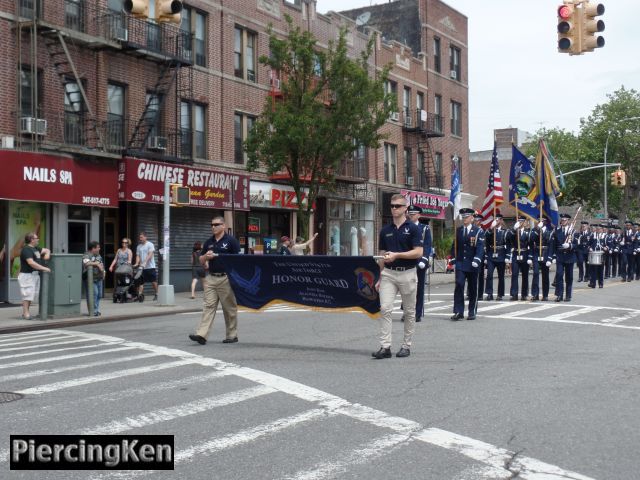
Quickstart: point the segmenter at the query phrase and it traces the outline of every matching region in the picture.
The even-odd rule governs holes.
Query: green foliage
[[[451,247],[453,243],[454,237],[453,233],[447,233],[441,237],[433,239],[433,246],[436,252],[436,257],[439,259],[445,259],[451,252]]]
[[[299,224],[302,228],[301,235],[307,238],[308,218],[321,186],[329,190],[334,186],[336,174],[344,161],[349,158],[360,145],[377,148],[382,137],[379,131],[395,107],[395,97],[384,93],[384,85],[391,67],[385,67],[380,73],[368,62],[374,47],[374,38],[369,42],[366,50],[356,59],[349,58],[346,40],[346,30],[342,30],[336,42],[330,42],[326,50],[322,50],[311,33],[293,25],[291,18],[287,17],[288,37],[280,38],[269,28],[270,57],[260,57],[260,62],[280,74],[282,99],[266,98],[261,116],[256,122],[245,144],[245,150],[248,154],[247,171],[253,171],[262,167],[270,174],[286,171],[298,199]],[[305,204],[301,201],[304,187],[309,189],[308,200]]]

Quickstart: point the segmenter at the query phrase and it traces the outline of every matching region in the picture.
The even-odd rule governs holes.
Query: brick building
[[[179,290],[187,287],[190,277],[189,257],[193,242],[210,236],[209,221],[214,214],[224,215],[246,252],[267,253],[279,236],[297,234],[295,207],[287,194],[290,188],[258,172],[247,175],[242,145],[267,96],[277,93],[277,75],[258,63],[259,56],[268,54],[268,25],[283,36],[286,32],[285,14],[314,33],[321,49],[347,25],[351,54],[358,55],[376,28],[357,28],[355,21],[344,14],[318,14],[315,1],[239,0],[232,2],[185,1],[180,26],[124,15],[121,0],[0,0],[0,38],[7,51],[0,61],[1,97],[5,107],[0,114],[1,157],[7,173],[0,180],[0,235],[7,260],[11,260],[23,234],[34,229],[55,253],[83,252],[89,240],[98,239],[109,262],[123,237],[145,230],[158,248],[162,242],[163,178],[192,187],[191,206],[172,210],[171,235],[172,282]],[[438,15],[431,21],[422,21],[420,49],[403,41],[378,37],[371,67],[394,66],[387,88],[398,93],[398,113],[383,127],[388,136],[381,148],[360,152],[345,161],[335,192],[322,192],[310,229],[320,233],[313,249],[321,254],[373,253],[389,195],[402,187],[416,201],[431,207],[434,218],[439,214],[449,180],[450,158],[460,157],[464,182],[467,174],[466,18],[437,1],[432,8]],[[15,262],[1,261],[0,300],[16,299]],[[450,70],[443,58],[439,70],[433,55],[423,53],[436,34],[440,36],[442,52],[460,50]],[[448,123],[446,106],[450,105],[456,119]],[[150,2],[150,18],[155,18],[154,1]]]

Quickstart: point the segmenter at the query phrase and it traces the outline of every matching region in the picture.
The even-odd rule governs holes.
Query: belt
[[[218,277],[226,276],[227,274],[223,272],[215,272],[211,273],[210,271],[209,275],[213,276]]]
[[[412,266],[408,267],[385,267],[388,269],[395,271],[405,271],[410,270],[415,268],[415,266]]]

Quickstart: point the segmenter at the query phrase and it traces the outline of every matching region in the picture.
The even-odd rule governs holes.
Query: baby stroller
[[[115,279],[115,286],[113,296],[113,303],[125,303],[130,300],[142,302],[144,301],[144,294],[138,294],[138,287],[143,283],[142,272],[142,267],[140,266],[135,269],[129,264],[122,264],[116,268],[114,273]]]

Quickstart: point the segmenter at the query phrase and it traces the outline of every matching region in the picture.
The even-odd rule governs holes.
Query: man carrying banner
[[[203,281],[204,295],[204,303],[201,321],[195,334],[190,334],[188,338],[202,345],[206,344],[209,333],[212,328],[218,305],[221,303],[226,326],[226,337],[222,343],[238,343],[237,330],[237,302],[223,266],[215,258],[220,254],[240,254],[240,247],[238,241],[226,231],[225,223],[223,217],[214,217],[210,224],[214,234],[203,245],[200,263],[205,267],[208,261],[208,274]]]
[[[504,228],[503,214],[496,214],[496,218],[491,224],[490,229],[486,232],[485,239],[485,244],[487,263],[487,274],[485,290],[487,294],[486,300],[490,301],[493,300],[493,272],[497,269],[498,281],[498,287],[496,300],[501,301],[505,293],[505,260],[507,252],[506,237],[506,231]]]
[[[570,215],[566,214],[560,214],[560,226],[555,229],[552,239],[553,251],[557,262],[556,281],[556,302],[564,301],[567,302],[571,301],[574,264],[576,260],[576,256],[575,252],[578,242],[578,238],[577,234],[569,224]]]
[[[416,262],[423,254],[422,241],[418,227],[405,216],[407,205],[407,200],[402,194],[393,194],[390,206],[393,222],[381,229],[379,237],[379,246],[380,254],[383,258],[379,263],[381,271],[379,285],[379,292],[381,312],[380,323],[380,349],[372,354],[373,359],[383,359],[391,357],[392,323],[392,315],[396,294],[400,292],[405,311],[404,338],[401,349],[397,352],[396,356],[401,358],[410,356],[411,342],[415,327],[415,314],[417,281]]]
[[[481,233],[481,229],[473,225],[474,210],[469,208],[463,208],[458,212],[463,219],[463,225],[457,229],[451,254],[455,259],[455,270],[456,280],[454,294],[454,304],[452,320],[456,321],[464,319],[464,303],[465,281],[469,287],[469,293],[468,320],[476,320],[477,301],[478,271],[484,251],[484,237]]]

